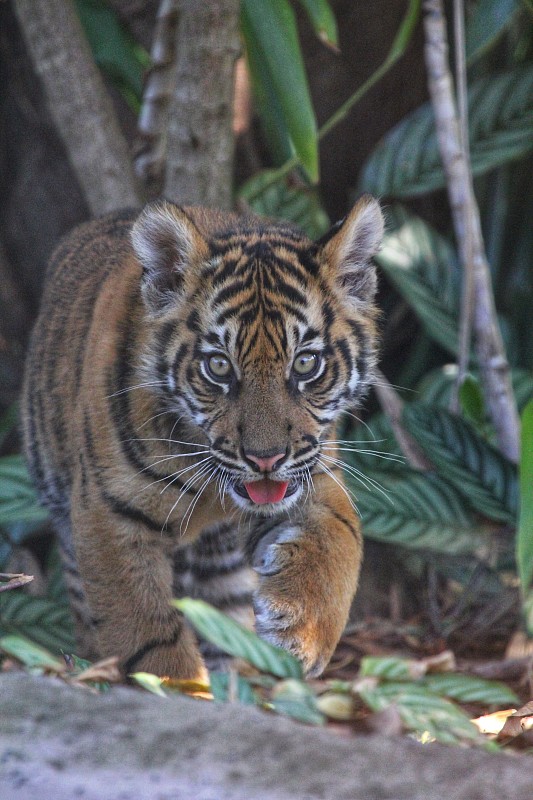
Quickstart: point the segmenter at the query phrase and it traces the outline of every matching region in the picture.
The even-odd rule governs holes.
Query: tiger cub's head
[[[332,435],[334,421],[343,410],[356,405],[368,388],[375,360],[375,270],[371,262],[381,243],[384,221],[377,201],[365,194],[346,217],[318,242],[311,242],[301,231],[287,224],[266,222],[254,217],[243,218],[163,203],[146,208],[132,227],[133,247],[143,269],[141,289],[149,334],[143,358],[143,379],[159,386],[156,390],[162,410],[171,409],[184,423],[191,441],[208,443],[220,483],[238,506],[267,515],[291,507],[309,487],[312,474],[324,470],[320,445]]]

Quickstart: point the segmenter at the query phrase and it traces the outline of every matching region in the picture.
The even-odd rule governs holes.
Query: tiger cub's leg
[[[80,575],[75,554],[70,521],[70,512],[65,509],[53,509],[51,513],[54,529],[57,536],[60,556],[63,569],[63,575],[68,596],[74,624],[76,643],[76,651],[78,655],[91,660],[97,658],[97,649],[95,628]]]
[[[172,546],[163,533],[151,530],[141,522],[127,519],[105,507],[92,504],[90,509],[73,497],[73,532],[79,567],[92,617],[96,628],[99,653],[103,657],[117,655],[125,674],[143,670],[163,676],[206,681],[207,673],[194,636],[180,612],[171,605],[173,569],[172,558]]]
[[[205,600],[250,629],[253,629],[254,619],[252,604],[253,592],[257,588],[258,576],[251,567],[244,552],[243,538],[236,526],[228,522],[224,522],[204,530],[195,542],[175,552],[174,569],[174,592],[176,596],[188,596]],[[229,657],[213,645],[204,640],[200,640],[200,649],[208,667],[212,669],[227,669],[231,661]]]
[[[299,516],[256,530],[250,538],[250,548],[253,565],[260,577],[260,584],[254,598],[257,631],[262,637],[291,652],[300,659],[308,675],[319,675],[327,664],[346,625],[352,600],[356,590],[362,554],[362,540],[359,521],[342,489],[329,476],[313,476],[315,493]]]

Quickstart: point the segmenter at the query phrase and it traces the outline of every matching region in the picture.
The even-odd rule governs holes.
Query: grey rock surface
[[[165,699],[121,687],[100,696],[67,686],[56,680],[32,677],[22,673],[0,675],[0,799],[5,800],[194,800],[490,800],[533,800],[533,760],[526,756],[490,755],[476,750],[417,744],[404,738],[363,737],[341,738],[325,731],[306,727],[244,706],[222,706],[186,698]]]

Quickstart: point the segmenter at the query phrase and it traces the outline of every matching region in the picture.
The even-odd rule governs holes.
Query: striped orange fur
[[[245,620],[252,602],[258,633],[299,657],[309,675],[322,672],[342,632],[357,583],[362,551],[359,521],[343,488],[341,473],[321,459],[324,441],[333,439],[338,414],[362,400],[372,378],[376,341],[375,276],[372,259],[380,244],[384,223],[375,199],[364,195],[346,218],[316,243],[291,225],[159,202],[141,212],[110,216],[80,226],[58,246],[50,265],[40,314],[30,345],[21,410],[28,460],[43,502],[49,507],[58,533],[81,650],[87,655],[118,655],[126,672],[140,669],[183,678],[204,677],[205,664],[193,635],[170,601],[174,593],[203,597]]]

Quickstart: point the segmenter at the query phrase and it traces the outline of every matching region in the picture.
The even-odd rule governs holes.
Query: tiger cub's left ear
[[[196,264],[208,257],[208,247],[205,240],[193,222],[181,208],[171,203],[163,201],[148,205],[141,213],[134,224],[131,233],[131,239],[134,251],[142,266],[141,291],[145,304],[149,311],[157,313],[176,301],[184,282],[187,270],[192,264]]]
[[[371,195],[366,194],[361,196],[346,218],[339,223],[319,243],[322,256],[331,267],[338,285],[353,299],[368,303],[373,300],[377,286],[376,270],[371,260],[378,251],[383,237],[384,229],[384,220],[379,204]]]

